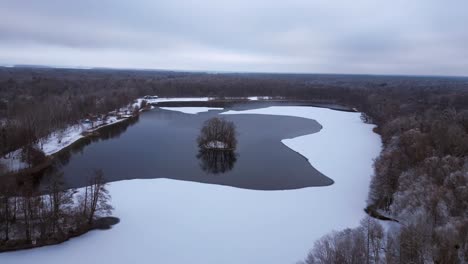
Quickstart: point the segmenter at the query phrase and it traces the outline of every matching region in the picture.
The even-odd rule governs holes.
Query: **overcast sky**
[[[265,0],[89,0],[0,0],[0,64],[36,64],[62,66],[133,68],[259,72],[355,73],[429,75],[468,75],[468,0],[342,0],[289,0],[285,1]]]

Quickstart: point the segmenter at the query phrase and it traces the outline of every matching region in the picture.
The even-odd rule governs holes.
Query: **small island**
[[[204,122],[200,135],[197,139],[197,142],[200,149],[205,150],[226,150],[233,151],[237,148],[236,129],[235,124],[222,118],[214,117]]]
[[[215,174],[224,173],[232,170],[237,159],[237,154],[234,152],[237,146],[236,127],[233,122],[221,118],[215,117],[204,122],[204,123],[197,141],[199,148],[199,152],[197,157],[200,161],[200,166],[202,170],[210,174]]]

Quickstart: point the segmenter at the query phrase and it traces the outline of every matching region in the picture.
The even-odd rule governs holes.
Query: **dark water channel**
[[[318,132],[321,127],[316,121],[302,118],[261,115],[219,115],[220,111],[211,111],[193,115],[156,108],[150,111],[142,113],[137,120],[101,129],[99,137],[85,140],[58,154],[53,169],[63,171],[66,184],[70,187],[85,187],[93,169],[102,169],[108,182],[130,179],[166,178],[232,186],[242,188],[260,190],[280,190],[329,185],[334,182],[313,168],[305,158],[282,144],[280,140]],[[220,116],[236,124],[238,135],[238,146],[234,153],[216,153],[200,154],[196,140],[204,121],[215,116]]]

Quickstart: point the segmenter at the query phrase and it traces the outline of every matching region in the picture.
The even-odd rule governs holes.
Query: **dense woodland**
[[[147,94],[163,96],[202,96],[223,97],[270,96],[306,100],[317,103],[339,104],[357,108],[361,112],[363,121],[376,124],[375,131],[383,137],[383,151],[375,161],[375,173],[370,188],[367,211],[374,217],[387,217],[398,221],[397,228],[383,230],[378,221],[372,218],[363,219],[360,227],[331,233],[317,242],[306,259],[305,263],[468,263],[468,78],[328,75],[219,74],[159,71],[75,70],[31,68],[0,68],[0,154],[4,155],[12,150],[31,145],[51,132],[78,121],[88,114],[105,113],[128,103],[136,98]]]
[[[106,216],[110,214],[113,209],[109,202],[110,196],[107,190],[102,171],[96,170],[89,180],[89,185],[79,190],[66,188],[62,178],[62,174],[58,173],[48,179],[40,189],[30,181],[18,186],[13,183],[0,185],[0,252],[58,243],[84,233],[93,228],[106,228]]]
[[[385,88],[370,92],[365,103],[360,105],[363,121],[378,124],[376,131],[382,136],[384,149],[374,163],[374,176],[371,183],[367,211],[378,218],[390,218],[397,222],[396,226],[383,232],[379,223],[374,220],[364,220],[359,228],[346,230],[328,235],[317,242],[307,258],[305,263],[468,263],[468,106],[468,86],[461,90],[444,87],[427,89],[419,88],[403,87],[399,90]]]
[[[138,97],[146,95],[174,96],[240,97],[254,95],[294,98],[326,103],[337,103],[358,106],[363,110],[371,113],[376,122],[383,122],[388,118],[387,113],[391,112],[420,110],[431,103],[449,104],[458,107],[467,101],[466,94],[458,94],[447,101],[449,96],[467,88],[467,79],[447,78],[397,77],[293,74],[285,75],[261,74],[216,74],[155,71],[108,70],[104,69],[88,70],[42,68],[0,68],[0,154],[5,154],[22,147],[31,146],[39,140],[54,131],[60,130],[90,115],[105,114],[129,103]],[[439,102],[431,102],[427,100],[436,100]],[[386,109],[394,107],[403,109]]]

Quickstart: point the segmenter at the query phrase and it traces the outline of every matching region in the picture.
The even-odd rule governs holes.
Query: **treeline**
[[[377,124],[377,132],[382,136],[383,150],[374,163],[374,175],[370,188],[367,212],[379,218],[391,218],[399,222],[384,232],[377,251],[371,255],[368,248],[362,247],[362,227],[329,234],[316,243],[305,263],[468,263],[468,89],[438,89],[434,88],[402,89],[380,89],[369,91],[366,100],[358,106],[364,111],[363,120]],[[368,237],[364,236],[364,245],[372,244]]]
[[[437,90],[430,93],[421,93],[411,101],[406,102],[394,97],[384,97],[380,100],[370,101],[368,113],[376,117],[384,145],[384,149],[374,164],[375,172],[371,184],[368,202],[370,211],[389,216],[400,222],[400,228],[388,232],[386,253],[392,261],[386,263],[468,263],[468,97],[468,89],[460,91],[451,91]]]
[[[14,250],[58,243],[66,240],[71,237],[77,236],[86,232],[91,229],[104,226],[97,226],[105,224],[101,222],[96,223],[96,219],[109,215],[113,209],[109,202],[110,196],[107,190],[102,171],[96,170],[88,186],[79,190],[65,188],[61,174],[54,174],[44,185],[41,190],[31,183],[26,183],[20,186],[15,183],[9,184],[1,184],[0,189],[0,251]]]
[[[32,147],[42,138],[55,131],[59,131],[91,115],[105,114],[111,111],[127,105],[144,92],[138,88],[142,86],[141,82],[123,79],[105,75],[88,76],[73,72],[62,76],[51,70],[25,70],[12,70],[10,74],[0,71],[0,99],[0,154],[4,154],[26,146]],[[75,78],[67,78],[68,74]]]
[[[332,233],[325,236],[315,243],[315,245],[305,260],[305,264],[324,263],[356,264],[373,263],[393,263],[393,257],[382,252],[385,245],[384,229],[375,219],[367,217],[361,221],[359,228],[349,229]]]
[[[137,98],[148,94],[153,95],[177,97],[187,96],[232,97],[242,97],[254,95],[294,98],[311,100],[315,102],[338,103],[356,106],[364,106],[370,92],[380,97],[378,90],[394,91],[389,95],[398,94],[408,88],[417,101],[420,94],[439,92],[444,93],[467,88],[466,79],[374,76],[328,75],[284,74],[218,74],[158,71],[142,71],[97,69],[91,70],[40,68],[0,68],[0,155],[4,155],[14,150],[27,146],[31,149],[37,141],[55,131],[59,131],[89,115],[105,114],[129,103]],[[379,119],[386,109],[373,109],[374,119]],[[383,108],[396,106],[385,103]],[[461,101],[467,97],[456,99]]]

